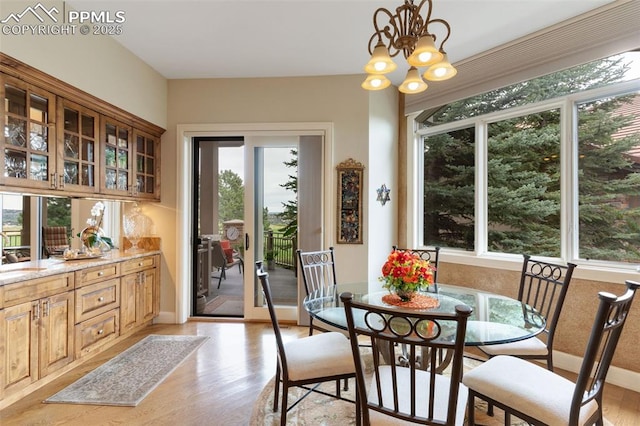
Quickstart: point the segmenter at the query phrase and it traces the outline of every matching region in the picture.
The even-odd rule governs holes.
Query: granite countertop
[[[65,260],[61,258],[53,258],[8,264],[0,265],[0,286],[4,285],[57,274],[72,272],[88,268],[147,256],[161,253],[160,250],[148,250],[131,252],[116,250],[112,250],[100,258],[82,259]]]

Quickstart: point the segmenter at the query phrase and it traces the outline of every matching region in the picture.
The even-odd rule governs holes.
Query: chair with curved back
[[[334,248],[330,247],[328,250],[310,251],[303,252],[298,248],[297,253],[306,293],[308,297],[311,293],[332,295],[336,293],[336,280]],[[330,329],[328,325],[319,325],[313,322],[313,318],[310,318],[309,329],[309,335],[312,335],[314,330],[325,332],[328,331],[340,331],[336,329]]]
[[[404,424],[408,422],[431,425],[464,425],[467,395],[466,387],[460,384],[463,371],[464,344],[467,321],[472,309],[465,305],[457,305],[455,313],[430,311],[416,311],[371,305],[354,301],[351,293],[341,293],[340,298],[344,305],[357,376],[356,381],[362,416],[362,424]],[[435,353],[441,350],[454,352],[451,361],[451,373],[447,375],[438,373],[440,363]],[[373,374],[366,376],[362,350],[373,355]],[[396,351],[406,352],[406,362],[387,362],[398,358]],[[372,349],[364,349],[358,342],[359,338],[370,343]]]
[[[440,247],[436,247],[432,249],[418,249],[398,248],[396,245],[392,246],[393,251],[404,251],[416,254],[421,258],[430,262],[430,263],[434,268],[433,276],[434,280],[433,284],[429,286],[428,292],[438,292],[438,277],[439,261]]]
[[[501,355],[510,355],[531,360],[545,360],[548,370],[553,371],[553,347],[555,332],[572,276],[575,264],[569,262],[566,266],[532,259],[530,255],[524,255],[524,259],[519,288],[518,299],[533,308],[546,319],[545,329],[541,334],[546,335],[546,342],[536,337],[516,342],[496,345],[478,346],[480,350],[490,357]]]
[[[636,291],[640,286],[640,282],[626,281],[627,291],[620,297],[604,292],[599,293],[599,305],[577,379],[575,383],[545,368],[517,357],[509,356],[496,356],[465,374],[462,381],[469,389],[468,412],[468,425],[475,425],[474,400],[477,396],[500,408],[505,410],[505,424],[510,424],[511,414],[531,424],[538,425],[558,425],[579,426],[596,424],[602,426],[604,422],[602,400],[606,376]]]
[[[328,332],[296,339],[285,343],[282,337],[273,302],[267,273],[262,270],[262,261],[257,261],[256,266],[257,276],[261,283],[265,300],[268,308],[277,346],[277,361],[273,410],[277,411],[278,407],[280,382],[283,387],[281,407],[281,426],[286,425],[287,411],[312,392],[317,392],[322,394],[351,402],[341,396],[340,380],[346,380],[355,377],[355,368],[350,343],[344,334],[333,332]],[[300,387],[308,391],[297,401],[288,407],[288,391],[290,387]],[[336,380],[336,391],[335,395],[307,386]],[[359,413],[358,405],[355,412]]]

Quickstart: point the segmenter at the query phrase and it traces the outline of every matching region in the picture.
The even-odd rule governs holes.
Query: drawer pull
[[[98,276],[103,276],[104,275],[104,271],[99,271],[98,274]]]
[[[143,265],[144,267],[144,263],[143,262],[139,262],[138,266],[142,267]]]
[[[98,302],[103,302],[104,301],[104,297],[99,297],[98,300]]]
[[[104,330],[102,329],[101,329],[96,333],[99,335],[100,335],[104,334]]]

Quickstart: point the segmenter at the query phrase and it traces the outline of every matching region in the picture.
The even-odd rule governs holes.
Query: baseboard
[[[161,311],[158,316],[154,319],[153,323],[156,324],[177,324],[177,319],[176,314],[175,312]]]
[[[608,372],[606,382],[636,392],[640,392],[640,373],[613,366],[611,366]],[[554,350],[553,356],[554,366],[567,371],[578,373],[582,362],[582,358],[577,356],[555,351]]]

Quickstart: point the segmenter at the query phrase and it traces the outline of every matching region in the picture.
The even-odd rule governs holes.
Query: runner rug
[[[209,337],[203,336],[173,335],[150,335],[59,392],[44,401],[48,403],[58,403],[125,406],[136,406],[159,384],[189,356],[201,346]]]

